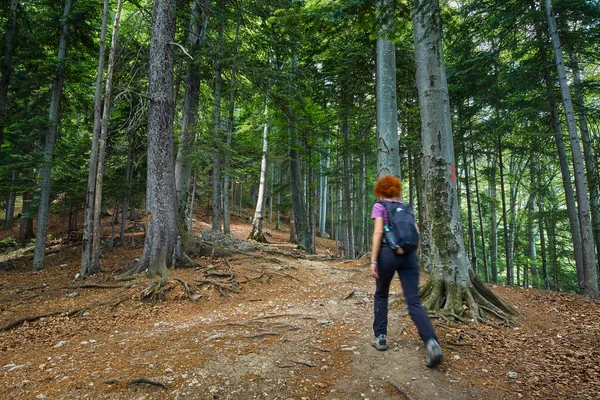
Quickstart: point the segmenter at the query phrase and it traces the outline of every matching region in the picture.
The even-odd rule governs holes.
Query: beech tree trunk
[[[222,160],[221,147],[222,143],[221,139],[222,135],[221,128],[221,97],[222,93],[221,58],[221,54],[223,46],[224,15],[225,9],[225,0],[220,0],[219,21],[217,29],[217,44],[215,64],[216,66],[213,117],[213,138],[214,142],[213,167],[213,182],[212,186],[213,190],[212,197],[212,231],[221,232],[222,202],[222,187],[221,176]]]
[[[396,91],[396,65],[395,44],[390,41],[390,33],[394,27],[394,19],[393,2],[389,0],[377,0],[376,5],[379,14],[378,27],[376,72],[376,115],[377,137],[377,177],[389,174],[401,178],[401,172],[399,150],[397,112],[398,114]]]
[[[488,321],[489,312],[506,321],[515,313],[514,309],[508,306],[486,287],[472,271],[466,254],[457,192],[452,135],[451,118],[442,43],[441,15],[438,0],[415,0],[413,4],[413,21],[415,49],[417,68],[417,84],[421,117],[421,137],[424,213],[421,217],[428,233],[428,255],[431,268],[431,273],[428,282],[420,289],[424,300],[424,307],[430,311],[439,311],[443,308],[443,313],[452,317],[459,317],[464,314],[477,321]]]
[[[118,29],[122,5],[123,0],[119,0],[114,19],[111,42],[111,48],[109,54],[108,67],[105,85],[104,100],[101,123],[101,129],[98,152],[98,166],[96,170],[96,186],[94,196],[94,214],[92,240],[92,250],[91,269],[86,273],[97,273],[100,269],[100,259],[102,204],[102,199],[105,157],[106,149],[106,141],[108,133],[108,120],[110,112],[112,87],[112,81],[114,73],[114,64],[118,35]],[[79,273],[86,276],[83,270]]]
[[[570,55],[570,60],[573,73],[573,78],[576,102],[575,105],[577,110],[579,127],[582,139],[587,181],[590,193],[590,205],[591,209],[593,233],[596,246],[596,262],[600,262],[600,202],[598,169],[594,161],[594,154],[591,137],[588,126],[585,102],[582,86],[579,64],[574,53],[572,51]]]
[[[93,220],[93,214],[96,184],[96,173],[98,164],[99,141],[102,113],[102,85],[104,73],[105,51],[105,45],[109,8],[109,0],[104,1],[103,17],[99,45],[99,52],[96,83],[94,97],[94,120],[92,134],[92,143],[88,171],[88,176],[86,198],[84,213],[84,218],[82,242],[82,253],[79,277],[84,278],[94,272],[91,263],[91,255]]]
[[[231,67],[230,91],[229,104],[229,112],[227,129],[226,148],[224,157],[223,172],[223,227],[224,233],[228,234],[231,230],[230,225],[230,214],[229,195],[230,177],[231,173],[230,169],[231,159],[231,143],[234,130],[234,119],[236,88],[236,65],[235,56],[237,55],[237,51],[239,40],[239,32],[241,21],[241,3],[238,8],[238,14],[234,44],[234,60]]]
[[[73,0],[66,0],[61,25],[61,31],[57,59],[57,65],[53,84],[44,151],[43,156],[43,163],[40,172],[40,195],[37,224],[37,231],[33,262],[32,267],[34,272],[44,268],[44,264],[46,241],[46,233],[50,199],[51,173],[51,165],[53,157],[54,146],[60,119],[60,106],[65,69],[65,61],[67,45],[67,38],[69,22],[69,16]]]
[[[147,225],[145,246],[137,268],[138,272],[147,269],[147,276],[159,275],[164,278],[170,274],[168,267],[172,264],[178,232],[177,227],[174,163],[173,156],[173,121],[174,115],[173,92],[173,44],[175,33],[175,20],[176,0],[155,0],[152,17],[152,33],[150,47],[150,68],[148,94],[149,98],[148,124],[147,189],[146,199],[147,207]]]
[[[489,187],[490,205],[490,254],[491,276],[491,282],[498,284],[498,245],[497,198],[496,182],[497,166],[497,159],[495,155],[490,156],[492,160],[491,162]]]
[[[599,298],[598,284],[593,235],[587,185],[583,160],[573,108],[569,86],[554,14],[553,12],[551,0],[544,0],[545,11],[550,33],[562,98],[562,103],[564,108],[571,147],[571,152],[574,171],[574,176],[581,231],[584,281],[580,283],[583,289],[583,294],[590,298],[595,299]]]
[[[558,155],[569,222],[574,254],[579,289],[582,293],[582,283],[584,280],[584,269],[582,243],[580,224],[575,198],[571,181],[571,174],[568,162],[566,150],[563,140],[563,135],[554,87],[550,73],[549,68],[544,68],[543,75],[546,88],[547,97],[551,114],[551,122]],[[540,29],[536,28],[536,34],[538,45],[538,50],[540,57],[544,62],[548,60],[545,44]],[[549,234],[552,229],[549,222],[547,227],[548,232],[549,247],[553,248],[556,244],[554,237]],[[554,271],[554,265],[557,261],[552,258],[552,254],[549,254],[549,259],[553,261],[552,271]]]
[[[188,52],[192,58],[188,63],[188,68],[186,77],[182,123],[176,162],[175,167],[175,177],[178,207],[178,220],[180,224],[185,225],[189,196],[191,172],[192,167],[191,158],[195,142],[198,117],[200,82],[200,47],[204,40],[208,19],[207,10],[201,10],[197,1],[193,1],[188,34]],[[203,19],[202,25],[198,22],[201,14]]]

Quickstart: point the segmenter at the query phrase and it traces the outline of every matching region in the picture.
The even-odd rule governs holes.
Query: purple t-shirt
[[[384,225],[388,225],[388,220],[386,211],[385,206],[377,202],[373,205],[371,216],[371,219],[374,219],[378,217],[383,217],[384,221]],[[405,204],[401,201],[391,200],[382,200],[384,201],[397,203],[401,204]]]

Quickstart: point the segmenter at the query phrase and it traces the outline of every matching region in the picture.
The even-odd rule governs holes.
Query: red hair
[[[396,177],[392,175],[386,175],[378,179],[374,188],[374,193],[377,198],[390,198],[401,197],[402,190],[401,189],[401,184],[400,180]]]

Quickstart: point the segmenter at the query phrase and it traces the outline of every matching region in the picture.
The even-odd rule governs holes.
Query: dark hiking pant
[[[376,281],[376,291],[374,297],[374,317],[373,328],[376,338],[381,334],[387,334],[388,316],[388,301],[390,285],[396,271],[399,276],[408,308],[408,312],[416,326],[421,337],[425,343],[431,338],[437,339],[429,317],[426,311],[420,302],[419,295],[419,272],[416,254],[414,251],[408,254],[402,255],[398,255],[390,248],[384,245],[380,249],[378,257],[378,273],[379,277]]]

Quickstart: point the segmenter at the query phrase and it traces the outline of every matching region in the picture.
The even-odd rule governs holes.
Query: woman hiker
[[[371,272],[376,281],[376,289],[374,297],[374,318],[373,327],[375,338],[372,344],[379,352],[387,349],[386,342],[388,319],[388,301],[390,285],[396,271],[399,276],[410,315],[425,345],[426,365],[430,368],[436,367],[442,360],[442,351],[430,320],[426,311],[419,301],[419,269],[417,261],[419,246],[414,250],[404,251],[400,248],[393,250],[384,239],[384,227],[389,225],[385,203],[376,202],[373,206],[371,217],[375,221],[372,241],[371,264]],[[398,178],[391,175],[385,175],[378,180],[373,191],[379,201],[405,204],[401,201],[395,199],[401,197],[401,184]]]

